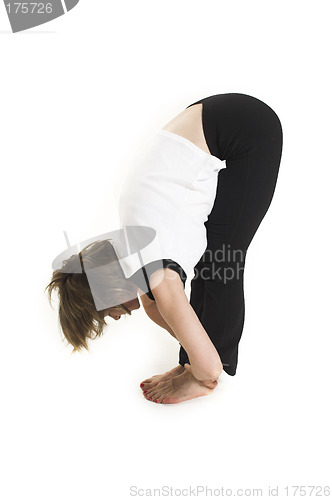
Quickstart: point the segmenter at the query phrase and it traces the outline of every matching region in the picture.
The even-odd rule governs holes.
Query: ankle
[[[172,369],[167,372],[167,373],[178,374],[182,373],[185,369],[185,368],[181,366],[183,365],[178,364],[180,365],[178,365]]]

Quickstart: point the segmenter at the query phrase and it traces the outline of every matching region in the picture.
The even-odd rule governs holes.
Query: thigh
[[[214,204],[205,224],[207,235],[207,248],[194,270],[198,277],[192,282],[194,303],[198,302],[198,297],[202,297],[204,279],[233,276],[241,279],[246,253],[251,241],[269,207],[274,193],[278,175],[282,149],[282,128],[278,117],[270,107],[255,98],[241,94],[221,94],[201,100],[203,107],[202,118],[206,141],[212,154],[226,160],[226,168],[220,170]]]
[[[226,168],[219,171],[217,189],[214,205],[206,223],[208,246],[217,249],[219,244],[228,243],[246,251],[266,212],[272,200],[277,180],[282,150],[282,129],[279,119],[272,109],[262,102],[254,98],[240,94],[230,94],[204,103],[205,109],[203,117],[205,121],[205,129],[208,133],[207,142],[221,158],[226,160]],[[209,125],[212,121],[217,132],[213,136]]]
[[[216,249],[225,243],[245,251],[248,247],[253,238],[271,203],[276,185],[279,169],[281,150],[272,143],[270,149],[267,144],[260,148],[256,147],[241,158],[226,160],[227,167],[219,172],[218,183],[214,205],[205,224],[207,230],[208,248]]]

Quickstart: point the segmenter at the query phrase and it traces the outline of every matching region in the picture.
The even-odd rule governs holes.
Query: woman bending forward
[[[87,347],[87,339],[101,334],[106,323],[104,318],[108,315],[116,320],[140,307],[139,296],[147,315],[156,323],[168,331],[180,344],[178,365],[164,374],[153,376],[140,383],[145,398],[158,403],[177,403],[211,393],[218,384],[217,380],[223,370],[231,376],[235,376],[238,360],[238,347],[244,324],[244,308],[243,276],[247,249],[271,203],[276,184],[282,152],[282,128],[278,117],[272,109],[257,98],[245,94],[229,93],[209,96],[191,104],[158,132],[124,185],[120,198],[120,217],[122,226],[129,229],[146,228],[153,230],[156,237],[153,243],[136,254],[120,260],[118,243],[107,241],[96,242],[80,251],[80,256],[85,265],[99,254],[114,264],[109,274],[105,303],[113,306],[97,309],[85,273],[76,274],[68,272],[69,259],[61,270],[56,270],[48,287],[49,299],[54,288],[58,290],[60,323],[66,338],[76,351]],[[193,270],[195,275],[191,281],[190,302],[185,294],[184,287],[188,274]],[[139,247],[142,232],[135,241]],[[112,301],[107,302],[107,293],[112,296]]]

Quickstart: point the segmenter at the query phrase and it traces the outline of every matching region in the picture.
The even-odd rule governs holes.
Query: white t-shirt
[[[151,262],[159,263],[153,269],[163,266],[163,260],[176,263],[185,271],[185,279],[204,253],[207,245],[205,222],[214,204],[218,180],[218,172],[226,166],[224,161],[204,151],[187,139],[169,131],[161,129],[157,133],[124,184],[120,197],[119,206],[120,223],[126,234],[126,227],[137,230],[134,236],[130,232],[131,239],[126,249],[114,247],[125,276],[129,278]]]

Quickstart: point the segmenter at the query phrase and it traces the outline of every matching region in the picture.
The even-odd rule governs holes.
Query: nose
[[[110,313],[109,316],[115,320],[119,320],[121,316],[122,315],[112,316]]]

